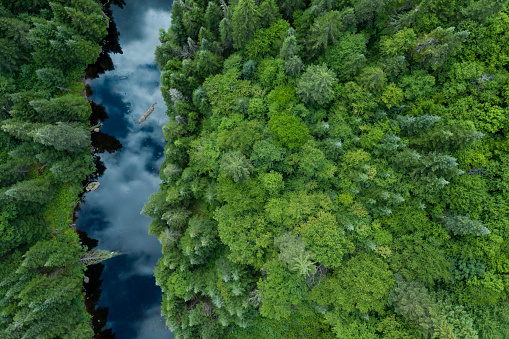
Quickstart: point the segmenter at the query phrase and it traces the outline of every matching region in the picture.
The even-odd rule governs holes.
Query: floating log
[[[99,126],[100,128],[103,124],[102,122],[98,124],[91,127],[90,126],[90,131],[99,132]]]
[[[152,104],[149,109],[145,112],[139,120],[139,123],[144,122],[149,115],[154,111],[154,107],[157,102],[153,104]]]

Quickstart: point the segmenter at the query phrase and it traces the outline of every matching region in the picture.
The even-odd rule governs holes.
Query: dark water
[[[124,255],[105,261],[104,266],[98,265],[92,266],[86,274],[97,277],[102,268],[100,297],[96,308],[104,317],[94,319],[94,328],[107,315],[107,323],[98,325],[103,329],[98,337],[105,338],[130,339],[173,338],[171,332],[165,329],[164,320],[160,315],[161,292],[153,276],[153,269],[161,253],[161,247],[156,237],[147,233],[150,219],[139,214],[150,195],[158,190],[159,183],[158,172],[162,158],[165,141],[161,129],[167,121],[164,103],[159,90],[159,72],[153,60],[155,47],[158,43],[159,29],[170,27],[170,0],[125,0],[124,9],[112,5],[112,12],[119,34],[119,43],[123,52],[109,55],[113,64],[102,67],[109,69],[97,78],[86,80],[92,92],[90,99],[94,101],[103,119],[108,117],[101,128],[101,134],[94,135],[94,143],[100,154],[98,178],[101,184],[98,190],[85,194],[83,202],[77,214],[77,227],[91,238],[87,244],[98,243],[97,248],[125,252]],[[140,126],[137,121],[153,102],[158,102],[152,115]],[[100,295],[97,291],[86,296]]]

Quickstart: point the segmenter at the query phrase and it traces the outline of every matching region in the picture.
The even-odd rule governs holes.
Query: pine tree
[[[225,153],[221,159],[221,171],[224,176],[232,178],[235,183],[248,179],[250,174],[253,170],[251,163],[244,155],[237,151]]]
[[[68,80],[63,74],[62,70],[54,68],[41,68],[36,71],[38,78],[50,88],[54,89],[55,88],[65,88],[68,84]]]
[[[472,220],[469,215],[465,216],[456,214],[457,215],[444,216],[442,217],[444,221],[444,228],[452,233],[457,236],[469,236],[467,235],[482,236],[491,233],[487,227],[477,220]]]
[[[42,124],[37,124],[33,123],[14,120],[4,120],[1,127],[3,131],[9,134],[15,138],[24,141],[28,141],[32,138],[31,133],[38,128],[42,127]]]
[[[183,46],[187,40],[187,35],[185,27],[183,21],[184,11],[181,4],[182,3],[175,1],[172,6],[172,24],[170,28],[171,35],[173,38],[172,40],[179,46]]]
[[[321,105],[327,104],[333,99],[334,91],[334,87],[337,82],[335,74],[324,65],[320,66],[316,65],[310,65],[307,69],[298,82],[296,90],[298,94],[300,94],[304,102],[315,102]]]
[[[285,38],[281,47],[279,55],[281,59],[287,60],[291,59],[293,57],[298,55],[300,51],[300,47],[294,34],[294,30],[290,28],[288,34],[289,36]]]
[[[421,133],[427,130],[441,119],[439,116],[435,116],[427,114],[420,116],[399,115],[395,118],[400,127],[405,133],[410,134],[416,134]]]
[[[30,104],[44,120],[49,123],[73,121],[87,122],[92,112],[90,105],[87,99],[81,96],[72,94],[50,99],[51,100],[38,100],[30,101]]]
[[[60,151],[66,151],[74,153],[82,151],[90,145],[91,139],[89,132],[85,129],[77,126],[63,125],[46,125],[29,132],[33,139],[33,140],[44,145],[51,146]]]
[[[470,34],[468,31],[461,31],[457,33],[454,33],[454,27],[450,27],[445,29],[438,27],[430,33],[418,38],[416,46],[413,51],[414,59],[420,62],[425,63],[430,66],[434,70],[436,70],[442,66],[447,59],[455,55],[461,47],[463,42],[465,42]]]
[[[277,3],[282,14],[285,19],[289,20],[293,18],[293,13],[296,11],[304,9],[307,3],[303,0],[277,0]]]
[[[311,50],[320,50],[334,43],[339,39],[343,32],[347,30],[350,25],[354,24],[355,15],[352,8],[347,8],[341,12],[337,11],[330,11],[316,19],[309,32],[308,42],[309,42]]]
[[[260,14],[257,6],[254,0],[239,0],[238,4],[235,6],[232,18],[232,34],[235,48],[240,49],[247,44],[254,34],[254,33],[259,26]]]
[[[287,75],[294,76],[298,75],[299,73],[303,71],[305,67],[304,64],[299,56],[294,56],[285,61],[285,71]]]
[[[77,181],[81,181],[86,179],[87,175],[89,175],[94,172],[93,157],[86,150],[83,154],[78,154],[71,156],[64,156],[59,159],[55,161],[51,164],[50,170],[57,179],[62,182]]]
[[[161,218],[167,222],[168,226],[178,229],[182,229],[187,223],[191,213],[189,211],[182,207],[177,207],[179,208],[173,208],[163,214]]]
[[[219,36],[219,24],[223,18],[223,13],[219,5],[218,6],[215,2],[209,1],[205,12],[205,24],[208,31],[212,32],[215,36]],[[173,17],[173,13],[172,11],[172,15]]]
[[[396,284],[389,296],[389,300],[394,307],[397,313],[401,314],[403,317],[412,321],[422,328],[425,333],[430,333],[433,325],[433,314],[437,314],[438,310],[436,304],[436,300],[432,297],[426,288],[419,283],[406,281],[400,276],[396,276]]]
[[[15,184],[8,189],[5,193],[8,196],[13,198],[18,201],[23,202],[33,202],[42,204],[50,201],[54,194],[54,191],[50,182],[46,179],[42,178],[40,179],[34,179],[22,181]]]
[[[279,12],[279,8],[275,0],[265,0],[260,3],[259,9],[261,18],[261,23],[262,27],[266,28],[268,27],[277,20],[281,18],[281,14]]]
[[[28,55],[29,50],[28,49],[29,46],[27,38],[29,33],[29,25],[22,21],[12,17],[7,13],[0,13],[0,69],[9,72],[18,71],[21,65],[25,63],[29,60]]]

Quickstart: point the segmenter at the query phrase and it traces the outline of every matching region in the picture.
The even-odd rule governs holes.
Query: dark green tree
[[[296,88],[296,92],[301,95],[302,99],[307,103],[312,102],[322,105],[329,103],[333,99],[334,93],[334,87],[337,82],[337,79],[333,72],[324,65],[320,66],[316,65],[311,65],[306,70],[306,71],[299,80]]]
[[[86,123],[92,112],[89,101],[80,95],[66,95],[57,98],[53,98],[50,100],[38,100],[30,101],[30,105],[35,109],[45,122],[51,123],[60,122],[77,121]]]
[[[82,127],[62,124],[60,125],[47,125],[33,130],[30,134],[33,140],[44,145],[51,146],[60,151],[66,151],[76,153],[82,151],[89,146],[91,141],[89,132]]]
[[[259,24],[260,14],[259,10],[254,0],[239,0],[238,4],[234,8],[232,19],[232,34],[235,48],[239,49],[245,46],[253,36]]]
[[[43,178],[39,179],[25,180],[17,183],[10,187],[4,194],[18,201],[23,202],[33,202],[42,204],[50,202],[50,201],[54,195],[54,189],[49,181]]]

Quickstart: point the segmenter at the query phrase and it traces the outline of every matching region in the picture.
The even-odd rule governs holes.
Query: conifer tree
[[[257,6],[254,0],[239,0],[238,4],[234,8],[232,19],[232,34],[235,48],[240,49],[247,44],[254,34],[255,31],[259,24],[260,14]]]
[[[205,22],[206,26],[205,27],[211,32],[218,36],[219,32],[219,24],[220,22],[223,18],[223,13],[219,5],[212,1],[209,1],[205,12]]]
[[[343,32],[347,30],[350,25],[354,24],[355,16],[354,12],[352,8],[348,8],[340,12],[338,11],[332,11],[328,12],[316,19],[310,30],[308,41],[312,50],[320,50],[336,42],[340,37]]]
[[[89,132],[85,129],[81,127],[60,124],[62,125],[46,125],[29,132],[33,139],[33,140],[44,145],[51,146],[60,151],[66,151],[74,153],[82,151],[89,146],[91,141]]]
[[[53,98],[50,100],[38,100],[30,101],[30,104],[44,120],[49,123],[73,121],[87,122],[92,111],[88,100],[78,95],[66,95],[57,98]]]
[[[325,65],[320,66],[316,65],[310,65],[302,76],[299,81],[296,89],[297,93],[301,95],[302,99],[306,102],[315,102],[321,105],[327,104],[333,99],[334,91],[334,86],[337,82],[337,79],[332,71],[328,69]]]
[[[69,81],[63,74],[62,70],[54,68],[41,68],[36,71],[38,78],[43,82],[50,88],[66,88]]]
[[[468,216],[459,215],[455,215],[447,216],[442,216],[445,222],[443,227],[455,235],[460,236],[474,235],[475,236],[482,236],[491,233],[487,227],[477,220],[473,220]]]
[[[25,180],[17,183],[10,187],[5,193],[6,195],[15,199],[21,202],[25,201],[38,203],[42,204],[50,201],[53,195],[54,191],[52,187],[51,188],[51,183],[44,179],[33,179],[29,180]]]
[[[237,182],[248,179],[250,174],[253,170],[251,163],[244,155],[239,152],[230,152],[222,156],[221,162],[221,170],[224,176],[232,178],[234,182]]]

